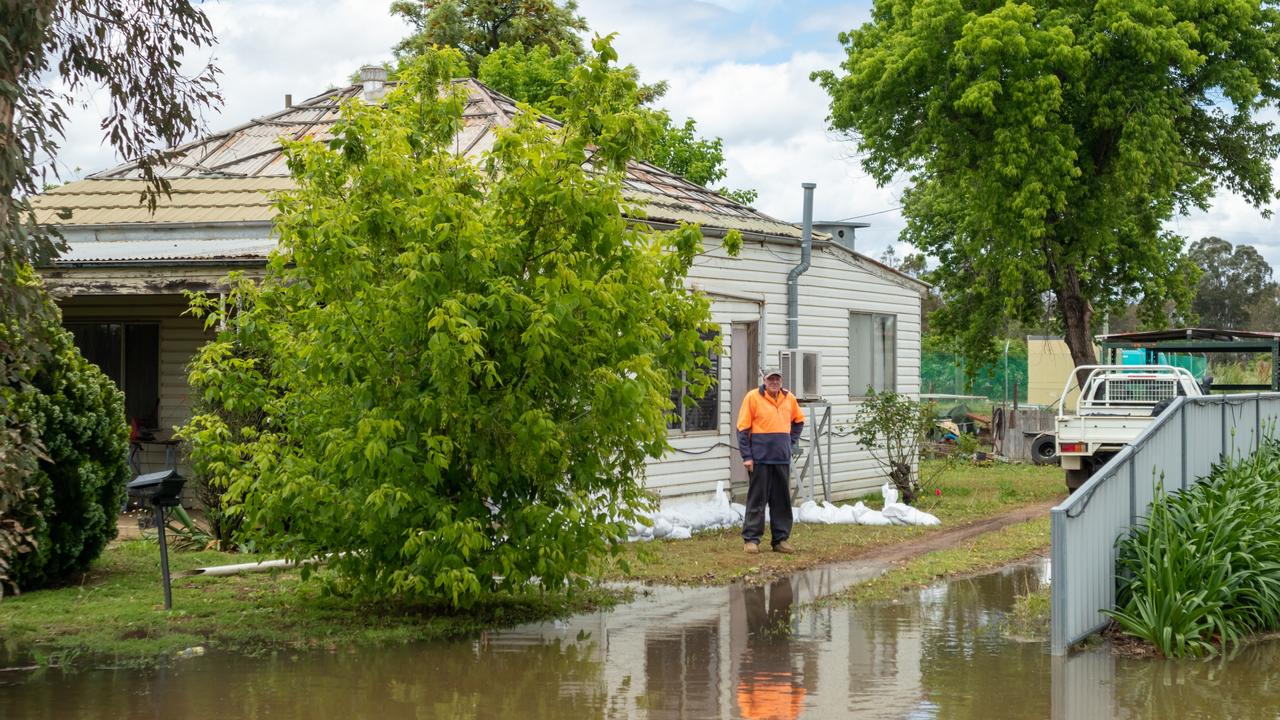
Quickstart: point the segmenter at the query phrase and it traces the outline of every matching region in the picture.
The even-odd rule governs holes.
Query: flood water
[[[1105,648],[1053,659],[1045,643],[1003,639],[999,626],[1014,597],[1048,581],[1048,563],[1040,562],[925,589],[893,604],[799,608],[866,575],[868,570],[823,569],[764,586],[657,591],[615,611],[491,633],[470,641],[280,655],[264,660],[212,653],[149,672],[97,669],[72,674],[0,672],[0,719],[161,718],[388,718],[1073,718],[1275,718],[1280,716],[1280,642],[1253,645],[1229,660],[1174,662],[1118,658]]]

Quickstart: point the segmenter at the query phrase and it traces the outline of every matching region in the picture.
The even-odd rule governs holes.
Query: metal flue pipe
[[[798,281],[800,276],[810,268],[813,222],[813,195],[816,184],[810,182],[801,184],[804,190],[803,213],[803,221],[800,263],[791,269],[787,278],[787,316],[788,348],[794,349],[798,347],[799,315]]]

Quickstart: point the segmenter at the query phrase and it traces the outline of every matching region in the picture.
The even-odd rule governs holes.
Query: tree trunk
[[[1064,337],[1075,367],[1098,364],[1091,329],[1094,311],[1088,298],[1084,296],[1080,283],[1078,273],[1074,266],[1067,266],[1060,274],[1060,282],[1055,294],[1064,327]],[[1088,373],[1077,371],[1077,382],[1082,384]]]

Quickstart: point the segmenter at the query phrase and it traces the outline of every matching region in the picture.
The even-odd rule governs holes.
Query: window
[[[849,328],[849,347],[850,353],[849,390],[850,396],[865,396],[869,387],[877,391],[896,390],[896,315],[860,313],[850,313]]]
[[[157,428],[159,424],[159,324],[141,323],[71,322],[64,325],[73,335],[75,344],[85,358],[97,366],[124,391],[126,418],[131,421],[136,419],[140,428]]]
[[[702,338],[711,343],[710,363],[704,370],[713,378],[713,384],[701,398],[692,397],[686,393],[687,383],[683,374],[680,386],[673,390],[671,398],[675,407],[668,418],[668,429],[686,432],[709,431],[718,430],[719,420],[719,379],[720,375],[719,332],[713,331],[702,333]]]

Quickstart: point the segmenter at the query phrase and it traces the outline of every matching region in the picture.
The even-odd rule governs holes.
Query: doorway
[[[742,402],[747,393],[759,383],[759,321],[738,321],[731,324],[730,353],[730,379],[731,401],[730,426],[730,494],[736,499],[745,499],[748,485],[748,477],[738,448],[737,435],[737,422]]]

